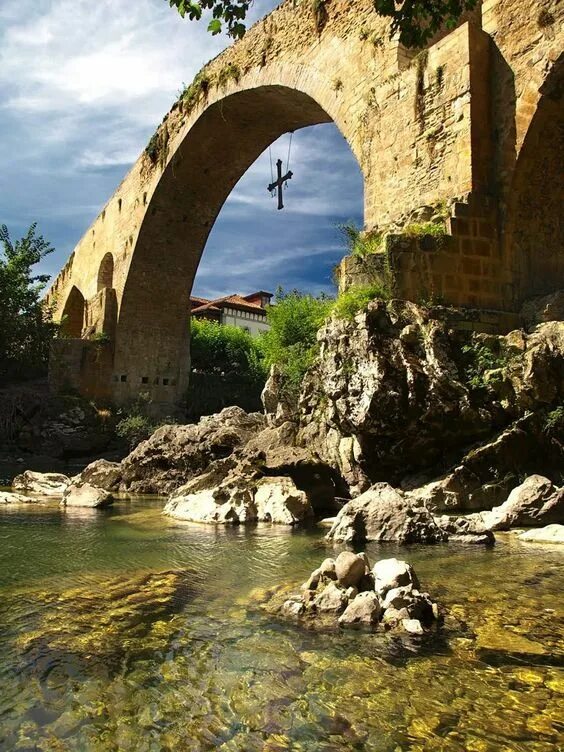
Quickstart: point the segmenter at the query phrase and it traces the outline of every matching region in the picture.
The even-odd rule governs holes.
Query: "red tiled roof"
[[[203,313],[208,310],[219,310],[225,307],[232,307],[248,311],[255,313],[266,314],[265,309],[259,304],[250,302],[240,295],[238,293],[233,295],[227,296],[214,300],[208,301],[204,304],[196,307],[192,309],[192,313]],[[191,300],[199,300],[192,296]]]

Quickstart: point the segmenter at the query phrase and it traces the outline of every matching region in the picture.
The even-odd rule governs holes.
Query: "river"
[[[0,509],[0,750],[110,751],[217,750],[248,752],[367,750],[386,751],[553,752],[564,744],[564,667],[562,607],[564,560],[557,546],[520,543],[513,537],[502,537],[494,548],[448,545],[431,547],[372,544],[365,547],[371,561],[395,555],[412,563],[424,587],[467,627],[428,639],[338,631],[316,633],[267,614],[258,607],[261,591],[284,582],[302,582],[324,557],[341,549],[326,546],[321,529],[293,530],[265,525],[252,528],[217,529],[169,520],[161,515],[163,501],[147,499],[120,500],[110,511],[59,509],[56,503]]]

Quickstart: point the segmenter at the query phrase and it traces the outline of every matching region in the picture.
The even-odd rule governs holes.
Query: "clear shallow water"
[[[260,610],[260,591],[287,581],[301,582],[332,549],[322,542],[323,531],[292,531],[279,527],[222,529],[175,523],[160,516],[162,501],[119,502],[112,511],[69,510],[61,513],[55,505],[0,510],[0,750],[100,751],[223,750],[246,752],[369,750],[553,751],[564,747],[564,664],[562,608],[564,557],[559,548],[502,541],[495,548],[367,546],[371,561],[395,554],[413,563],[424,586],[469,626],[467,630],[423,644],[386,635],[307,632]]]

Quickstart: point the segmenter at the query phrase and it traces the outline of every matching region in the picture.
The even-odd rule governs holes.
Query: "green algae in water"
[[[367,548],[371,560],[397,554],[413,563],[425,587],[469,627],[466,632],[427,644],[381,635],[303,630],[261,609],[255,593],[277,587],[282,582],[302,582],[327,551],[321,533],[268,527],[227,530],[163,521],[160,502],[120,502],[112,511],[70,516],[58,509],[6,511],[0,515],[2,566],[0,570],[0,746],[1,750],[112,751],[202,750],[251,751],[410,750],[551,752],[564,743],[564,690],[561,597],[564,576],[559,549],[502,541],[494,550],[441,546],[428,548],[375,545]]]

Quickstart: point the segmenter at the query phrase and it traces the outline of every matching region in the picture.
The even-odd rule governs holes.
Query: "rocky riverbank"
[[[503,336],[469,333],[456,327],[462,313],[453,309],[429,308],[398,300],[389,302],[374,301],[352,321],[331,319],[319,333],[320,357],[305,377],[299,403],[292,408],[282,396],[279,373],[273,372],[263,394],[264,415],[230,407],[195,424],[163,426],[118,464],[102,460],[89,465],[79,476],[65,481],[63,501],[105,505],[116,492],[164,494],[168,499],[163,512],[173,519],[218,524],[243,524],[266,522],[296,526],[331,517],[328,540],[359,544],[367,540],[430,543],[452,540],[491,544],[496,530],[564,524],[564,321],[533,323],[531,331],[517,330]],[[26,493],[25,484],[16,481],[14,491]]]

